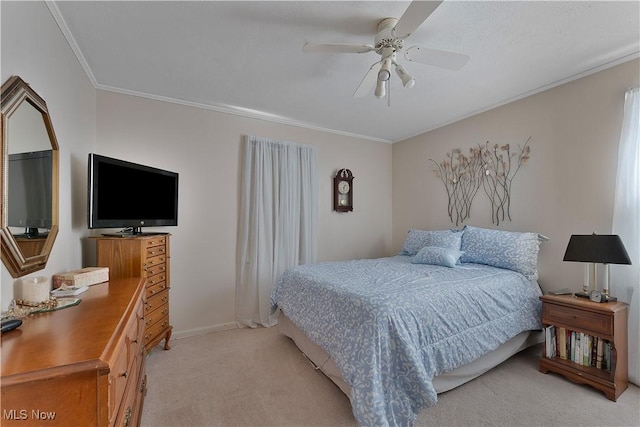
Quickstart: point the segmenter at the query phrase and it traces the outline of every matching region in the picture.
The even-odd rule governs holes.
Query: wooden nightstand
[[[589,385],[604,392],[608,399],[615,401],[628,386],[628,367],[627,326],[628,304],[622,302],[596,303],[586,299],[566,295],[558,296],[546,295],[541,297],[542,303],[542,322],[545,327],[554,325],[556,334],[562,327],[564,331],[571,331],[584,334],[601,341],[610,348],[610,370],[605,367],[585,366],[571,360],[570,354],[567,358],[560,357],[560,350],[554,357],[547,357],[546,348],[539,361],[539,369],[541,373],[553,372],[558,373],[575,382]]]

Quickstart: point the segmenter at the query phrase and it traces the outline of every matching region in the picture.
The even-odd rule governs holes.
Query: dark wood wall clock
[[[339,170],[334,178],[333,201],[334,211],[343,212],[349,212],[353,211],[353,181],[354,177],[349,169],[344,168]]]

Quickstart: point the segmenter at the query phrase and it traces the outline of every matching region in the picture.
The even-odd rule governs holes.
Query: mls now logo
[[[12,409],[8,410],[4,409],[3,412],[3,419],[8,420],[25,420],[29,419],[38,420],[54,420],[56,416],[55,412],[46,411],[34,410],[29,411],[25,409]]]

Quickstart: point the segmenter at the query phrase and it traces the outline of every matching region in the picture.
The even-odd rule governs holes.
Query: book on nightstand
[[[561,288],[563,289],[553,290],[548,292],[549,295],[567,295],[572,294],[572,290],[571,292],[568,288]]]

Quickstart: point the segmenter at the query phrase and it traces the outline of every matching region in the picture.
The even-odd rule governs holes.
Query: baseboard
[[[184,338],[201,335],[207,334],[213,332],[217,332],[225,330],[234,329],[238,328],[236,321],[231,323],[227,323],[198,328],[188,330],[178,331],[173,330],[171,340]]]

